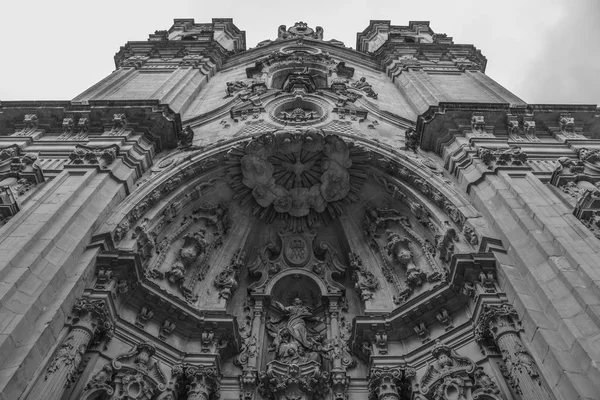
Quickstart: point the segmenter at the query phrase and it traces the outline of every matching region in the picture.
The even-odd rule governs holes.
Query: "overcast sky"
[[[429,20],[434,31],[452,36],[455,43],[474,44],[488,59],[486,74],[529,103],[563,103],[600,104],[600,0],[515,0],[493,1],[469,0],[435,0],[346,1],[308,0],[304,1],[160,0],[56,0],[14,1],[5,0],[0,11],[0,100],[69,100],[115,70],[113,56],[127,40],[146,40],[149,33],[171,27],[173,18],[193,18],[198,22],[210,22],[213,17],[231,17],[239,28],[246,31],[247,47],[253,47],[261,40],[276,38],[279,24],[293,25],[297,21],[305,21],[312,27],[323,26],[325,40],[335,38],[354,48],[356,40],[356,33],[366,28],[370,19],[386,19],[397,25],[405,25],[411,20]]]

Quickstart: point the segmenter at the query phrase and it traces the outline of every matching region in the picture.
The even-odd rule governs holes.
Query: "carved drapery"
[[[77,380],[80,374],[81,360],[92,342],[99,339],[103,336],[112,337],[113,325],[110,320],[103,300],[97,300],[79,299],[73,307],[73,323],[71,329],[48,366],[43,380],[39,381],[28,398],[34,400],[40,399],[49,400],[59,399],[65,388]]]
[[[511,305],[503,304],[501,305],[486,305],[478,321],[475,333],[476,339],[480,344],[491,341],[501,353],[504,364],[500,367],[506,381],[515,393],[519,394],[523,400],[543,400],[556,399],[540,372],[532,356],[525,348],[519,336],[517,325],[517,313]]]

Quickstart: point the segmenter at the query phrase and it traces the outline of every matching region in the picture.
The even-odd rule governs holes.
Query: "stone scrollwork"
[[[256,258],[253,263],[249,265],[249,274],[260,275],[260,279],[249,286],[255,293],[263,293],[268,283],[280,274],[284,275],[295,269],[299,269],[312,277],[319,280],[325,287],[328,293],[335,294],[341,294],[341,285],[333,278],[343,275],[347,267],[340,263],[335,250],[326,242],[320,242],[318,246],[313,245],[316,234],[313,232],[297,233],[289,231],[282,230],[278,231],[279,242],[269,242],[260,249]]]
[[[154,346],[145,342],[136,345],[128,352],[115,357],[112,362],[103,366],[86,384],[81,399],[88,399],[97,398],[103,394],[109,396],[114,394],[119,398],[136,399],[140,400],[156,396],[166,391],[168,382],[159,362],[152,359],[156,351]]]
[[[314,29],[310,28],[306,22],[296,22],[292,27],[286,29],[286,25],[281,25],[278,30],[278,40],[292,39],[295,38],[302,39],[302,38],[322,40],[323,38],[323,27],[318,26]]]
[[[469,394],[472,383],[470,376],[475,370],[475,363],[466,357],[462,357],[455,351],[448,346],[443,344],[438,340],[433,348],[432,353],[434,360],[428,367],[420,383],[420,392],[428,398],[437,399],[444,399],[451,398],[450,393],[454,393],[456,399],[465,399],[469,398]]]

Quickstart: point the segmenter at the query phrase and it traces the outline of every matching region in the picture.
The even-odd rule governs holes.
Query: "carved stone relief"
[[[528,157],[526,153],[522,151],[520,147],[514,146],[507,149],[491,149],[482,147],[478,148],[478,156],[490,170],[497,166],[520,166],[526,164]]]
[[[275,217],[280,215],[303,219],[303,223],[310,226],[318,218],[333,219],[341,213],[339,201],[353,199],[352,193],[360,188],[363,181],[358,174],[364,161],[361,150],[355,146],[350,146],[341,138],[336,135],[326,135],[314,129],[308,129],[304,131],[279,131],[252,139],[246,146],[233,149],[230,153],[228,175],[230,185],[242,202],[251,197],[257,206],[266,210],[259,215],[267,222],[272,222]]]
[[[395,209],[381,208],[375,208],[372,204],[367,204],[363,228],[368,242],[380,257],[382,271],[387,281],[393,284],[397,291],[396,300],[398,304],[404,302],[412,293],[414,289],[421,286],[427,281],[438,281],[445,275],[444,269],[434,261],[435,250],[428,241],[413,229],[408,219]]]
[[[366,96],[371,98],[376,99],[378,98],[378,94],[373,90],[372,85],[367,82],[365,77],[361,77],[357,82],[352,82],[352,87],[357,89],[365,93]]]
[[[209,205],[198,207],[192,214],[182,219],[180,227],[165,236],[158,236],[158,242],[156,246],[156,256],[151,251],[148,255],[149,265],[145,273],[149,277],[155,279],[165,279],[172,285],[178,288],[188,302],[195,302],[197,298],[194,288],[197,282],[202,280],[206,277],[212,252],[221,245],[229,230],[228,208],[224,203],[214,206]],[[142,228],[139,237],[146,235]]]
[[[468,358],[461,356],[449,346],[442,344],[438,339],[432,351],[433,362],[429,363],[426,371],[420,382],[420,394],[427,399],[438,400],[449,400],[454,399],[459,400],[486,399],[503,399],[496,384],[481,367],[477,367],[475,363]]]

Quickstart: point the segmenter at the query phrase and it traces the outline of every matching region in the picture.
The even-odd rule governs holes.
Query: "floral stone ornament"
[[[289,215],[293,217],[306,217],[310,212],[323,213],[330,204],[346,199],[351,190],[351,166],[355,171],[358,165],[353,165],[352,155],[361,151],[348,144],[337,135],[327,135],[322,131],[310,128],[305,130],[281,130],[254,138],[242,149],[238,149],[230,154],[233,165],[229,170],[229,175],[232,179],[234,189],[249,190],[256,203],[263,208],[273,208],[275,212]],[[238,187],[240,179],[243,187]]]

